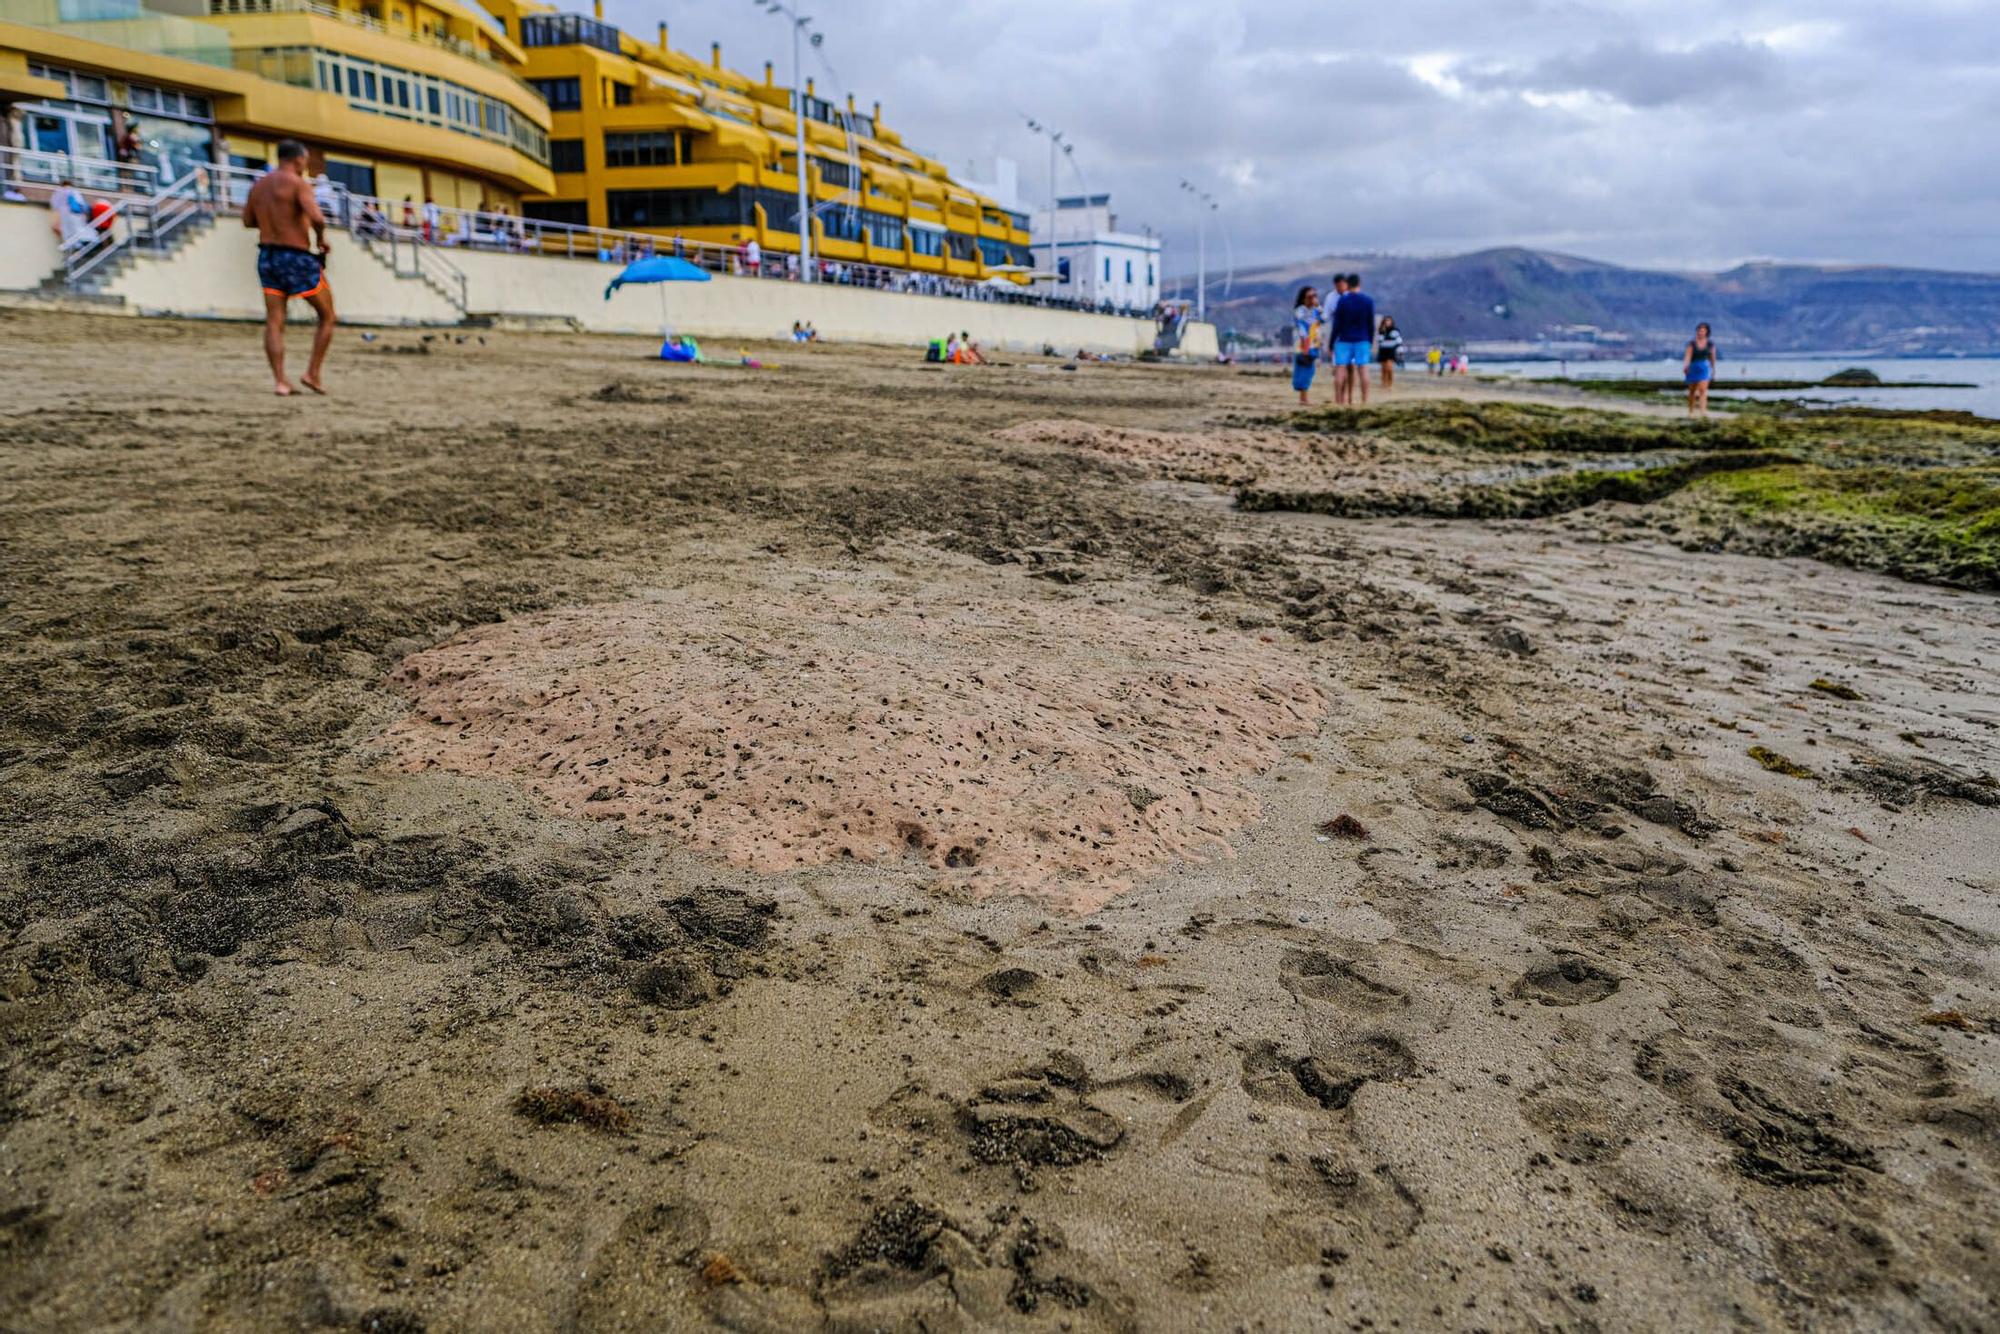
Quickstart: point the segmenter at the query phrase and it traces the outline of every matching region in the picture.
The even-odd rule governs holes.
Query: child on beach
[[[1298,291],[1295,303],[1292,388],[1297,392],[1300,406],[1309,406],[1309,391],[1315,374],[1326,327],[1323,308],[1318,290],[1309,285]]]

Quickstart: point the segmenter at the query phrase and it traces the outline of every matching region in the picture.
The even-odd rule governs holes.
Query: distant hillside
[[[1446,340],[1595,343],[1607,352],[1677,350],[1699,320],[1711,321],[1719,344],[1745,351],[1853,350],[1880,353],[2000,353],[2000,275],[1876,267],[1753,264],[1714,274],[1642,271],[1555,253],[1507,247],[1447,258],[1326,257],[1238,274],[1227,298],[1211,286],[1210,315],[1250,339],[1269,340],[1287,324],[1295,291],[1308,280],[1324,288],[1333,271],[1359,271],[1382,313],[1393,314],[1411,341]]]

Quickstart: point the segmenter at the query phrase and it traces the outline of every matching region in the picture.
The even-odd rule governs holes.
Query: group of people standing
[[[1361,275],[1352,273],[1333,277],[1335,299],[1330,306],[1324,302],[1318,288],[1309,285],[1299,290],[1294,309],[1293,385],[1301,405],[1309,405],[1309,391],[1322,358],[1333,363],[1335,404],[1368,403],[1368,365],[1380,365],[1384,391],[1392,387],[1404,340],[1391,317],[1377,318],[1374,300],[1362,290]]]

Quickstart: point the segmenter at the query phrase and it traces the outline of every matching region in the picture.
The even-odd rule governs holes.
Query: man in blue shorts
[[[1335,304],[1331,320],[1336,404],[1353,404],[1358,390],[1358,402],[1366,405],[1368,394],[1367,368],[1373,361],[1376,324],[1375,307],[1371,298],[1362,292],[1360,274],[1350,274],[1345,277],[1346,290]]]
[[[284,373],[284,328],[288,303],[293,298],[304,299],[319,317],[308,369],[299,381],[316,394],[325,394],[321,374],[335,326],[333,301],[325,273],[327,256],[326,223],[306,175],[307,151],[298,141],[286,140],[278,146],[278,166],[252,184],[242,216],[244,225],[259,231],[258,271],[266,308],[264,347],[280,397],[296,393]]]

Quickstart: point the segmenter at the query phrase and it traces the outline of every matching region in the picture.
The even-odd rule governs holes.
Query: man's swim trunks
[[[267,294],[295,298],[308,297],[317,293],[324,284],[323,266],[319,257],[308,251],[288,246],[261,244],[258,248],[258,273],[263,289]]]

